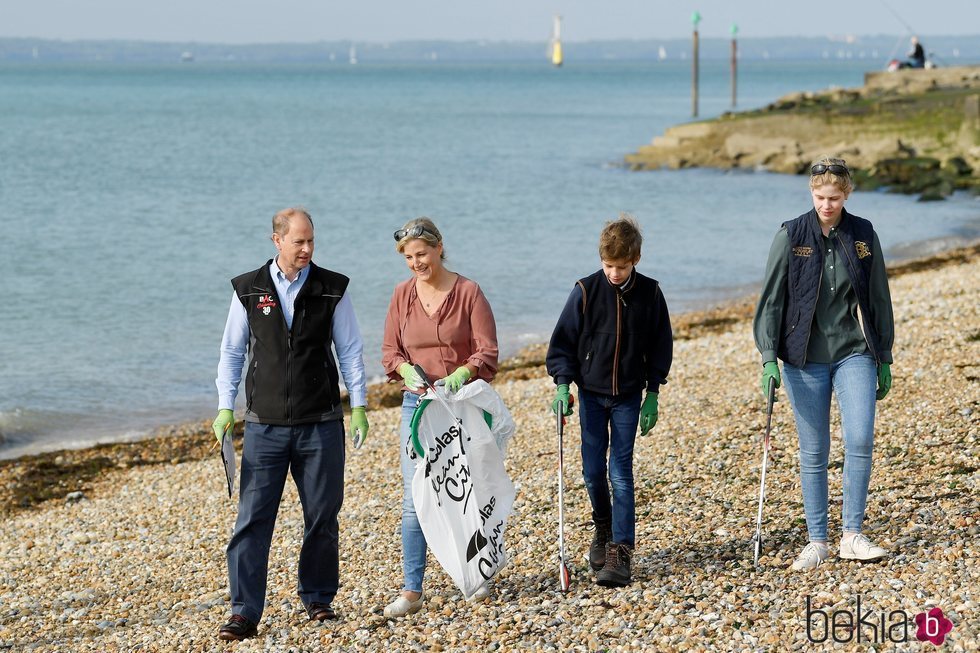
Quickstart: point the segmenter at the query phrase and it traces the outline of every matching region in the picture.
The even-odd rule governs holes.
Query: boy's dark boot
[[[589,555],[590,565],[593,571],[597,572],[605,566],[606,560],[606,552],[607,544],[612,540],[611,520],[607,521],[594,520],[595,531],[592,542],[590,546]]]
[[[622,587],[628,585],[631,581],[631,560],[633,551],[632,547],[624,543],[609,542],[606,549],[605,564],[597,573],[596,578],[599,585],[610,587]]]

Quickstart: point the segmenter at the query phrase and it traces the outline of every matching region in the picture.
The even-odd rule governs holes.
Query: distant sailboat
[[[561,41],[561,15],[555,15],[554,20],[553,33],[551,41],[551,61],[554,66],[559,67],[563,64],[563,55]]]
[[[349,51],[349,63],[353,65],[358,63],[355,45],[351,44]]]
[[[664,46],[660,45],[658,52],[658,58],[661,62],[667,58],[667,52]]]
[[[188,51],[184,51],[181,55],[180,60],[185,63],[194,62],[194,56],[192,52]]]

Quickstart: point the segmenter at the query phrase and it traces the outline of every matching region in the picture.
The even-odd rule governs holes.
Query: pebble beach
[[[556,436],[549,408],[554,385],[534,360],[494,384],[518,423],[505,463],[518,491],[506,538],[510,561],[494,581],[489,599],[468,604],[430,553],[423,611],[400,621],[386,620],[381,610],[397,593],[401,577],[398,408],[370,410],[371,435],[361,450],[348,449],[344,508],[341,514],[341,589],[335,601],[339,620],[311,624],[295,592],[303,523],[295,487],[288,480],[271,552],[267,606],[256,638],[228,645],[215,637],[230,613],[225,548],[236,517],[237,496],[229,500],[213,438],[205,423],[179,428],[148,441],[0,462],[0,650],[44,652],[93,651],[633,651],[933,650],[916,639],[915,615],[938,607],[953,626],[941,648],[953,651],[980,651],[978,536],[980,532],[980,249],[977,245],[895,268],[891,282],[897,333],[892,393],[879,403],[873,468],[864,533],[891,552],[880,564],[837,560],[843,451],[835,410],[830,470],[831,560],[809,573],[790,572],[789,565],[806,542],[793,415],[783,390],[774,409],[764,528],[764,556],[753,566],[751,539],[755,528],[765,411],[751,329],[752,300],[677,320],[673,371],[661,392],[659,424],[636,443],[637,544],[630,587],[598,588],[585,558],[591,538],[589,503],[581,477],[577,414],[566,428],[566,545],[571,564],[571,590],[561,594],[557,577]],[[840,614],[857,615],[857,601],[875,626],[833,628]]]

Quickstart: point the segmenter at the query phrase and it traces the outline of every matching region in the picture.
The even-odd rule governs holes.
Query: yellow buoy
[[[556,41],[553,45],[552,50],[552,62],[554,66],[561,66],[563,62],[562,49],[561,43]]]
[[[561,42],[561,15],[555,15],[554,18],[553,32],[551,42],[551,60],[553,65],[557,67],[562,65],[563,61],[563,56]]]

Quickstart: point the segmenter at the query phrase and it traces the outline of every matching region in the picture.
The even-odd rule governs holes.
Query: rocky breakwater
[[[633,170],[698,167],[759,169],[792,174],[804,174],[813,160],[828,153],[840,156],[852,167],[858,188],[864,190],[886,187],[895,192],[918,194],[922,200],[941,199],[962,188],[980,194],[980,66],[868,73],[861,88],[792,93],[758,110],[724,114],[718,118],[675,126],[625,158],[625,164]]]

